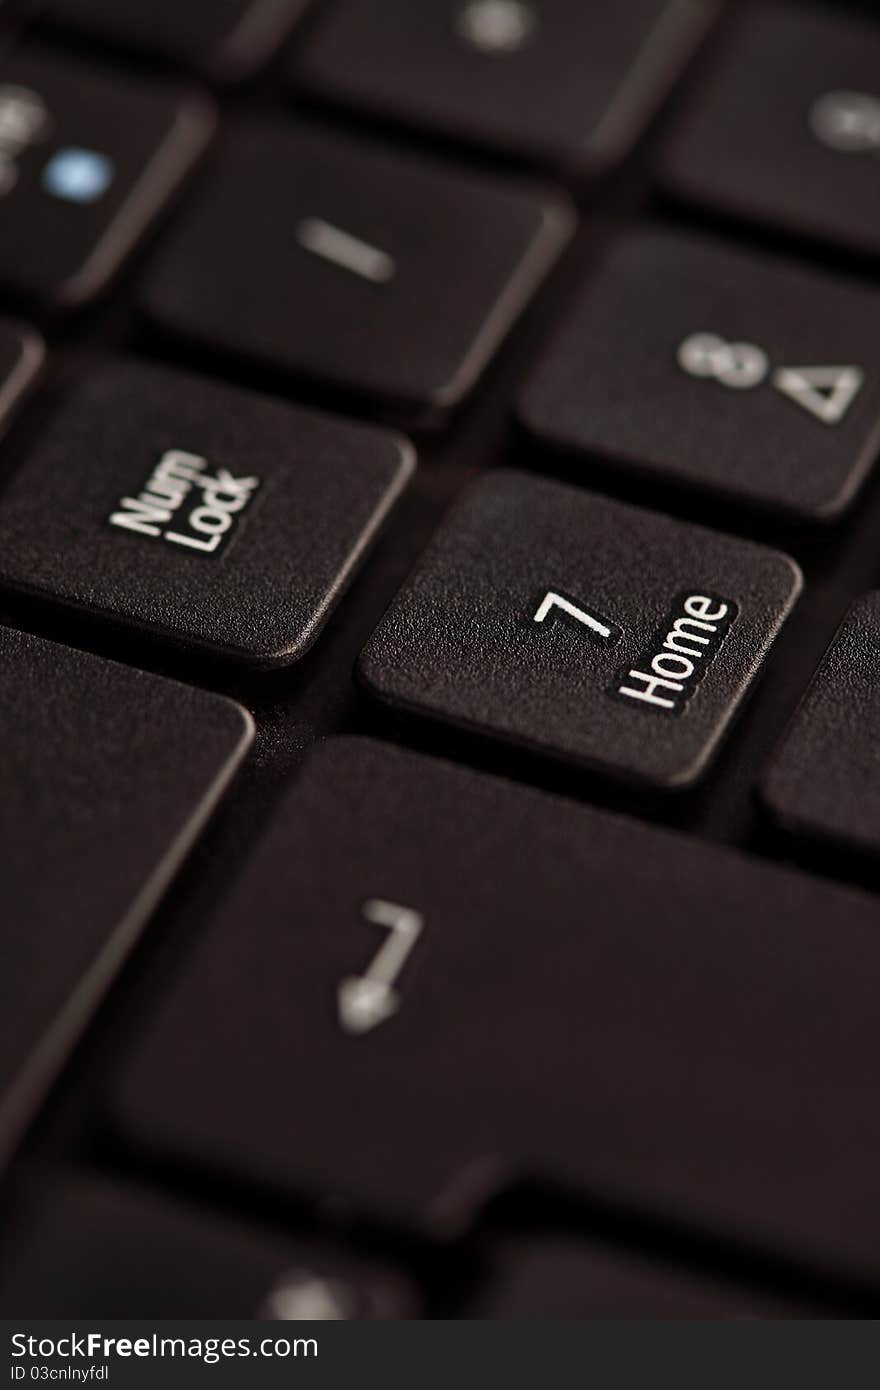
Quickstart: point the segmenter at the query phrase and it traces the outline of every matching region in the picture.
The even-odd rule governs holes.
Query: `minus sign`
[[[376,284],[386,283],[393,279],[397,268],[392,257],[383,251],[319,218],[307,218],[300,222],[297,229],[297,238],[301,246],[309,252]]]

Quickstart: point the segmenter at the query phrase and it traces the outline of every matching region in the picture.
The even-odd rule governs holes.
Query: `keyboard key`
[[[145,1157],[157,1154],[281,1194],[310,1196],[381,1219],[449,1232],[470,1222],[485,1197],[526,1176],[624,1209],[875,1281],[880,1271],[880,1114],[877,1107],[880,945],[875,898],[696,840],[376,743],[340,739],[317,749],[188,962],[139,1034],[121,1049],[112,1100],[116,1132]]]
[[[876,755],[880,737],[880,591],[864,596],[852,606],[821,663],[763,782],[763,799],[774,817],[785,830],[830,842],[845,849],[880,856],[880,764]]]
[[[267,61],[286,36],[304,6],[305,0],[184,0],[129,0],[121,6],[117,0],[50,0],[44,12],[53,25],[89,39],[113,43],[151,59],[158,59],[200,72],[216,81],[231,82],[247,78]]]
[[[196,342],[387,402],[417,414],[439,416],[465,397],[566,240],[573,224],[568,205],[526,186],[467,173],[325,133],[253,127],[233,143],[222,170],[160,259],[146,290],[146,308],[161,326]]]
[[[299,659],[312,643],[347,586],[414,467],[411,446],[390,432],[304,411],[230,387],[132,361],[114,361],[95,371],[69,398],[0,498],[0,583],[184,646],[256,666],[284,665]]]
[[[24,396],[41,374],[45,358],[45,347],[40,337],[32,330],[10,320],[0,318],[0,432],[4,429]]]
[[[416,1316],[416,1299],[405,1281],[383,1266],[340,1251],[316,1238],[296,1237],[278,1228],[266,1230],[119,1181],[51,1173],[10,1193],[0,1226],[0,1311],[3,1317],[31,1317],[35,1308],[46,1318],[173,1318],[323,1320],[406,1318]]]
[[[0,1148],[5,1154],[63,1062],[236,769],[253,736],[249,715],[230,701],[5,628],[0,628],[0,872],[3,885],[3,963],[0,1020]]]
[[[371,696],[394,709],[439,720],[630,782],[668,790],[691,786],[703,775],[800,590],[800,575],[793,561],[782,554],[563,485],[501,470],[476,485],[441,529],[414,575],[396,598],[359,659],[359,678]]]
[[[601,1318],[654,1319],[712,1319],[794,1317],[799,1310],[776,1299],[695,1271],[690,1271],[658,1257],[577,1239],[569,1235],[539,1234],[495,1241],[489,1252],[489,1272],[485,1287],[465,1313],[468,1318],[495,1320],[559,1319],[583,1321]]]
[[[585,475],[596,459],[633,476],[647,476],[773,511],[800,523],[832,520],[851,503],[880,451],[880,358],[875,327],[880,308],[880,293],[869,287],[695,237],[652,231],[630,235],[616,245],[528,385],[520,405],[521,422],[537,440],[584,459]]]
[[[102,290],[171,197],[206,144],[214,121],[206,102],[133,77],[112,77],[68,61],[27,53],[0,63],[0,287],[4,292],[37,301],[50,308],[71,308],[90,300]]]
[[[880,226],[875,212],[880,130],[880,29],[840,10],[769,4],[740,8],[725,46],[672,136],[662,164],[662,180],[672,193],[718,212],[857,252],[880,253]]]
[[[410,0],[342,0],[321,14],[295,67],[296,82],[322,98],[539,163],[590,174],[626,156],[674,82],[717,12],[717,5],[699,0],[623,0],[611,9],[577,0],[433,0],[414,5]]]

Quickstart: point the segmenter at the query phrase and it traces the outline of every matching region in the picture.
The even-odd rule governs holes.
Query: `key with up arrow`
[[[880,361],[875,328],[880,301],[876,290],[703,238],[650,230],[629,235],[615,246],[525,392],[519,411],[523,426],[546,446],[583,459],[585,482],[596,461],[615,469],[712,494],[725,500],[772,511],[798,523],[834,520],[852,503],[880,448]]]

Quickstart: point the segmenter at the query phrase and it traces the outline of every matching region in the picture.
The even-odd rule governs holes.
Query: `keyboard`
[[[880,379],[877,178],[880,144],[880,25],[870,5],[761,0],[292,0],[4,0],[0,5],[0,933],[0,1312],[5,1318],[202,1318],[315,1320],[873,1317],[880,1308],[880,1022],[880,560]]]

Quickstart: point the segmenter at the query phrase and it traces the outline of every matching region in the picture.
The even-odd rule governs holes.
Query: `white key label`
[[[823,367],[792,367],[780,368],[774,373],[773,384],[777,390],[825,424],[835,425],[844,418],[863,384],[864,374],[860,368],[851,365]]]
[[[340,984],[337,993],[338,1018],[344,1031],[355,1036],[362,1035],[383,1023],[399,1010],[401,999],[394,986],[424,927],[424,919],[417,911],[383,899],[370,899],[363,906],[363,916],[370,922],[388,930],[390,934],[379,949],[367,970],[362,975],[346,977]]]
[[[111,526],[206,554],[216,554],[232,535],[235,518],[248,506],[261,481],[256,477],[237,478],[222,468],[211,474],[204,458],[179,450],[170,450],[163,455],[141,492],[135,497],[124,497],[108,519]]]
[[[623,671],[613,693],[636,708],[672,715],[681,714],[719,652],[738,613],[737,604],[713,594],[693,593],[680,595],[666,625],[652,645],[633,668]]]
[[[836,425],[844,419],[864,383],[864,371],[857,365],[783,366],[773,370],[767,355],[758,345],[747,342],[728,342],[717,334],[700,332],[688,336],[678,347],[677,360],[683,371],[695,378],[714,381],[727,388],[743,391],[755,389],[766,382],[780,394],[826,425]]]
[[[456,20],[456,31],[461,39],[473,47],[487,54],[509,54],[517,52],[529,42],[537,27],[537,16],[532,7],[518,0],[474,0],[462,9]]]
[[[18,181],[19,169],[18,160],[34,143],[45,137],[50,124],[49,116],[41,97],[31,89],[3,83],[0,87],[0,196],[10,192]]]
[[[320,218],[313,217],[304,219],[297,228],[297,239],[301,247],[308,252],[374,284],[384,284],[390,282],[396,274],[396,264],[392,257],[378,248]]]
[[[690,375],[698,378],[714,380],[731,389],[744,390],[760,385],[768,374],[769,364],[766,354],[756,345],[746,342],[728,342],[717,335],[709,333],[697,333],[686,338],[679,348],[678,359],[680,366]]]
[[[556,619],[587,630],[595,640],[608,645],[614,644],[622,634],[622,629],[610,620],[591,609],[579,604],[559,591],[549,590],[542,599],[534,613],[533,622],[537,624],[552,624]]]
[[[342,1320],[356,1316],[355,1301],[350,1290],[339,1281],[328,1279],[309,1270],[295,1270],[284,1274],[272,1288],[261,1311],[261,1316],[268,1319],[289,1321]]]
[[[810,127],[817,140],[826,147],[840,153],[859,154],[880,154],[880,97],[858,92],[841,90],[829,92],[817,99],[810,111]]]

